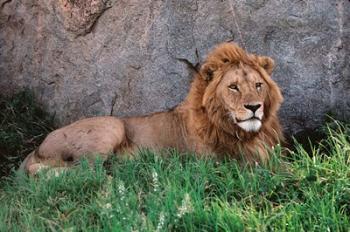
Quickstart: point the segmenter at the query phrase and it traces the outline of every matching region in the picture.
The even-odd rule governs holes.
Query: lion
[[[99,156],[105,160],[111,154],[128,154],[132,156],[140,147],[158,151],[163,149],[174,148],[181,152],[192,152],[200,156],[211,156],[217,158],[227,157],[248,163],[265,163],[269,158],[269,150],[284,139],[277,113],[283,100],[281,92],[277,84],[272,80],[271,75],[274,68],[274,61],[269,57],[256,55],[247,53],[235,43],[221,43],[211,51],[200,68],[196,73],[187,96],[184,101],[174,108],[166,112],[160,112],[145,116],[120,118],[109,116],[83,119],[50,133],[36,150],[29,154],[20,167],[33,176],[43,167],[49,168],[70,167],[78,163],[82,157],[95,158]]]

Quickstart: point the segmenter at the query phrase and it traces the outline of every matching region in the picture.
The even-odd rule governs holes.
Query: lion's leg
[[[126,143],[124,122],[114,117],[96,117],[81,120],[60,129],[54,131],[50,133],[36,150],[29,154],[20,167],[30,174],[34,174],[42,168],[45,167],[69,167],[77,164],[82,157],[85,157],[89,160],[93,160],[97,157],[101,157],[103,160],[107,159],[108,155],[122,148]]]

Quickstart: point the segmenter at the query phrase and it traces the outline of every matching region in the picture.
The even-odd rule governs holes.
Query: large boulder
[[[191,66],[200,64],[209,50],[222,41],[236,41],[250,52],[267,55],[275,59],[277,66],[273,76],[282,88],[285,99],[280,115],[286,131],[293,134],[305,129],[312,129],[322,124],[326,113],[332,113],[337,117],[350,118],[350,69],[349,65],[350,27],[350,4],[348,0],[228,0],[217,1],[197,0],[157,0],[151,1],[127,0],[0,0],[0,90],[9,94],[23,87],[33,89],[39,99],[51,113],[56,113],[57,120],[62,125],[84,117],[95,115],[107,115],[130,116],[144,114],[168,109],[173,107],[183,100],[189,88],[192,76]]]

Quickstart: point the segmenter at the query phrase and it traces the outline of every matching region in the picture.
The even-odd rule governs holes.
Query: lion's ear
[[[274,69],[275,65],[275,63],[273,59],[269,57],[265,56],[261,56],[257,57],[259,65],[263,68],[264,68],[266,72],[270,75],[271,75]]]
[[[217,69],[214,67],[215,66],[207,63],[204,63],[201,67],[199,72],[202,77],[205,81],[210,82],[212,80],[214,73],[214,71]]]

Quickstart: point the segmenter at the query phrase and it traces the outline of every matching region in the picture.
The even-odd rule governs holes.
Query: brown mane
[[[273,67],[268,66],[264,59],[255,55],[248,54],[234,43],[223,43],[216,47],[207,57],[199,72],[195,77],[193,81],[188,95],[185,101],[178,109],[183,112],[190,112],[187,118],[187,125],[191,125],[192,129],[192,133],[196,133],[204,142],[212,147],[215,153],[223,155],[228,155],[234,158],[239,159],[242,154],[247,161],[259,159],[264,160],[268,158],[266,151],[266,147],[270,148],[279,143],[284,141],[282,130],[277,117],[277,112],[283,100],[281,93],[275,82],[273,82],[269,75],[272,71]],[[228,68],[238,63],[243,63],[252,67],[261,75],[268,84],[270,89],[267,100],[264,104],[265,108],[265,116],[262,128],[256,133],[248,133],[232,125],[223,107],[215,101],[215,90],[223,75]],[[214,70],[218,75],[213,75]],[[260,157],[256,157],[257,153]]]

